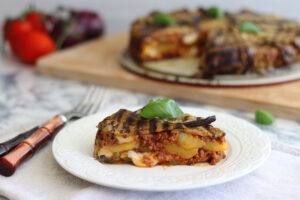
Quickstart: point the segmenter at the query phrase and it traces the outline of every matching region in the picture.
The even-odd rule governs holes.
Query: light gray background
[[[0,18],[1,22],[6,16],[13,16],[19,13],[31,3],[42,10],[51,11],[58,5],[67,5],[76,8],[83,8],[92,9],[101,13],[105,19],[107,24],[107,34],[128,30],[130,22],[136,17],[144,14],[154,9],[157,9],[166,11],[178,8],[196,8],[200,6],[205,6],[218,5],[223,8],[230,11],[235,11],[242,8],[250,8],[260,12],[274,13],[294,19],[300,20],[300,0],[247,0],[249,1],[241,0],[63,0],[0,0]]]

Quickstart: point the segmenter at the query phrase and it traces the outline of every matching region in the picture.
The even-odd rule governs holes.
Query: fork
[[[93,113],[97,111],[101,106],[103,101],[104,89],[97,88],[96,86],[91,86],[86,94],[79,104],[71,110],[62,114],[57,115],[43,125],[35,132],[31,136],[24,140],[10,152],[4,156],[0,158],[0,174],[4,176],[9,176],[13,175],[18,166],[27,158],[35,153],[41,146],[54,137],[57,132],[69,121],[78,119],[82,117]]]

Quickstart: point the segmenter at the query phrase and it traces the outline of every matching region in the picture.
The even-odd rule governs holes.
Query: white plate
[[[266,136],[255,126],[245,121],[229,115],[209,111],[196,108],[182,107],[183,111],[198,116],[216,115],[217,119],[212,125],[219,127],[225,131],[229,147],[226,153],[227,157],[214,166],[169,166],[171,167],[158,166],[151,168],[140,168],[127,164],[119,164],[115,165],[107,164],[102,164],[93,158],[94,141],[97,129],[96,125],[105,117],[117,111],[117,109],[102,111],[98,114],[83,118],[71,124],[65,128],[58,134],[54,140],[52,148],[54,156],[58,163],[67,171],[76,176],[93,183],[116,188],[135,190],[152,191],[164,191],[179,190],[204,187],[226,182],[235,179],[251,172],[263,163],[268,157],[270,153],[270,143]],[[134,110],[138,108],[133,108],[129,110]]]
[[[186,75],[178,75],[179,71],[182,72],[188,68],[180,62],[180,66],[176,66],[173,70],[169,68],[174,66],[174,62],[170,60],[170,63],[166,64],[166,68],[162,71],[163,70],[154,70],[157,68],[149,68],[139,66],[130,56],[127,50],[124,50],[120,56],[120,61],[123,67],[130,71],[142,76],[158,80],[169,82],[185,84],[196,85],[220,87],[232,87],[253,86],[270,85],[288,82],[298,80],[300,79],[300,64],[296,63],[292,65],[287,66],[283,68],[274,70],[269,72],[264,75],[253,74],[237,75],[218,75],[213,78],[215,79],[206,79],[190,77]],[[195,71],[194,67],[187,70]],[[177,73],[170,73],[172,70]],[[189,74],[186,71],[185,74]]]

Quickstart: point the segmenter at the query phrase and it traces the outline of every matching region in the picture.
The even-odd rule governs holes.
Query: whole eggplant
[[[48,31],[50,35],[56,42],[58,49],[69,47],[88,40],[98,37],[103,35],[105,27],[104,21],[100,15],[92,11],[88,10],[72,10],[74,9],[68,10],[65,9],[61,11],[59,15],[51,15],[47,16],[46,21],[46,26]]]

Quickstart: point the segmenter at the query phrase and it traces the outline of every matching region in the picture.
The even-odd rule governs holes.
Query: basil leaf
[[[153,21],[155,24],[164,25],[174,25],[176,22],[176,20],[171,16],[167,14],[157,14],[153,17]]]
[[[265,110],[257,110],[255,113],[255,119],[257,123],[265,125],[270,125],[274,123],[275,121],[275,119],[273,115],[269,112]]]
[[[224,13],[219,7],[215,6],[212,7],[207,10],[207,14],[211,17],[216,18],[222,18],[224,17]]]
[[[260,28],[253,23],[251,22],[243,22],[240,26],[240,30],[241,32],[252,33],[257,34],[261,32]]]
[[[173,118],[182,117],[184,114],[177,104],[173,99],[165,98],[161,98],[163,99],[152,100],[152,99],[142,108],[141,113],[142,117],[147,118],[152,118],[156,117],[163,118]]]

